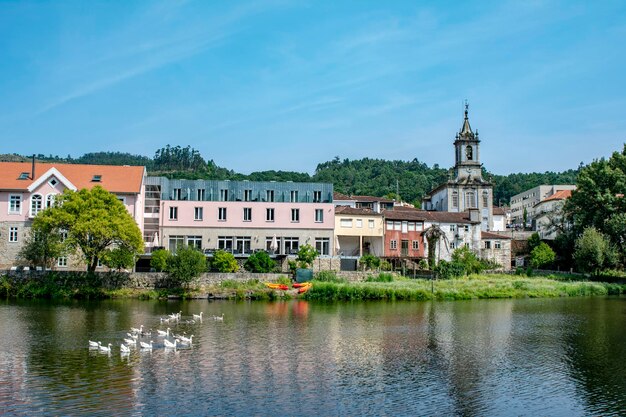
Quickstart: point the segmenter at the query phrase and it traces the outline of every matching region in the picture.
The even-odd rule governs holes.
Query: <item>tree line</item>
[[[244,174],[219,166],[212,159],[204,159],[199,151],[189,146],[184,147],[168,145],[157,150],[152,158],[146,156],[120,152],[96,152],[84,154],[78,158],[39,154],[34,156],[38,161],[84,164],[121,165],[137,165],[146,166],[149,175],[160,175],[175,179],[196,179],[272,181],[319,182],[332,182],[336,191],[348,195],[368,195],[398,199],[419,205],[423,197],[431,190],[452,177],[452,170],[443,168],[436,164],[431,167],[415,158],[409,161],[366,158],[355,160],[335,158],[318,164],[313,175],[307,173],[276,170],[260,171]],[[483,177],[494,184],[494,205],[506,205],[513,195],[542,184],[574,184],[580,168],[560,172],[528,173],[518,173],[506,175],[494,175],[483,169]],[[27,161],[30,157],[14,154],[0,155],[1,161]]]

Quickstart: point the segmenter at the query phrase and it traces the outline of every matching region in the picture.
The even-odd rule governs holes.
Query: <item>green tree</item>
[[[162,249],[158,249],[153,251],[151,255],[150,265],[155,271],[160,272],[166,271],[167,269],[168,260],[171,255],[168,250]]]
[[[313,262],[317,257],[319,255],[315,248],[310,245],[306,244],[300,247],[297,255],[296,260],[301,268],[307,268],[312,266]]]
[[[112,269],[117,269],[119,272],[123,269],[132,268],[135,263],[135,252],[128,250],[125,246],[120,246],[106,251],[103,256],[102,260],[103,264]]]
[[[360,262],[366,269],[370,269],[379,268],[381,263],[381,259],[371,254],[366,254],[361,257]]]
[[[537,247],[542,243],[539,234],[536,232],[531,234],[531,235],[528,239],[528,247],[530,253],[531,251]]]
[[[59,196],[54,206],[40,212],[34,220],[32,227],[35,233],[58,233],[62,230],[67,231],[66,247],[71,250],[79,249],[87,265],[87,270],[91,272],[95,271],[99,260],[103,259],[108,250],[116,247],[121,248],[135,255],[143,252],[143,240],[139,228],[121,201],[113,194],[105,190],[99,185],[90,190],[84,189],[77,192],[67,190]]]
[[[591,272],[597,275],[602,269],[610,265],[613,258],[613,251],[607,237],[593,227],[587,227],[575,243],[575,249],[573,257],[579,269],[584,272]]]
[[[530,254],[530,262],[532,267],[537,269],[549,264],[553,263],[555,261],[556,255],[552,248],[544,242],[540,242],[537,246],[533,248]]]
[[[586,228],[591,227],[607,236],[612,244],[618,249],[622,264],[626,259],[626,191],[626,143],[622,152],[614,152],[610,158],[597,160],[581,169],[577,182],[577,189],[572,192],[571,198],[567,200],[564,209],[574,229],[576,235],[581,234]]]
[[[216,271],[225,273],[236,272],[238,271],[239,267],[235,258],[233,254],[231,253],[219,250],[214,253],[213,258],[211,262],[211,267]]]
[[[266,273],[274,271],[276,267],[276,262],[272,260],[267,252],[261,251],[253,254],[249,256],[244,265],[245,269],[251,272],[258,273]]]
[[[178,283],[188,283],[201,274],[206,271],[206,259],[203,253],[192,247],[185,246],[177,248],[176,253],[168,258],[167,271],[170,277]]]
[[[55,231],[49,229],[45,230],[41,229],[38,231],[31,229],[28,234],[18,256],[19,258],[24,260],[33,266],[40,266],[44,268],[50,268],[53,266],[55,259],[65,254],[65,249],[61,238],[61,234]]]
[[[486,267],[484,263],[479,259],[475,253],[471,251],[468,247],[460,247],[462,248],[455,249],[451,256],[452,262],[450,264],[461,265],[467,274],[475,273],[479,273],[483,271]]]

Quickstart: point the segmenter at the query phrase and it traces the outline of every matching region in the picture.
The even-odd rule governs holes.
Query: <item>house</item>
[[[415,262],[425,258],[423,233],[425,229],[424,225],[426,212],[414,209],[400,207],[389,210],[383,210],[384,228],[384,257],[389,261],[397,265],[400,260],[407,260]]]
[[[360,195],[348,196],[338,193],[334,193],[334,204],[337,206],[348,206],[353,208],[366,209],[373,211],[375,213],[380,213],[384,210],[388,210],[393,208],[395,204],[395,201],[390,199],[380,197]]]
[[[294,255],[304,243],[315,247],[321,256],[332,256],[334,247],[335,208],[333,202],[333,185],[325,183],[265,182],[168,179],[163,177],[148,177],[145,182],[146,208],[144,217],[146,242],[147,246],[164,247],[173,252],[182,245],[193,246],[210,255],[214,250],[225,250],[243,259],[258,250],[266,250],[276,256]]]
[[[68,189],[72,190],[89,189],[98,185],[116,195],[124,204],[137,223],[143,231],[144,193],[145,167],[137,166],[118,166],[48,163],[37,162],[33,158],[33,162],[0,162],[0,268],[8,268],[18,263],[18,253],[37,213],[53,204],[57,195]],[[57,268],[82,268],[79,259],[58,258]]]
[[[525,227],[531,227],[534,217],[535,219],[536,205],[540,202],[560,191],[571,191],[576,189],[576,185],[540,185],[511,197],[510,202],[512,221],[515,224],[522,225]],[[526,221],[526,225],[523,225],[525,217]]]
[[[349,256],[361,257],[366,254],[371,254],[380,257],[384,255],[383,223],[383,219],[382,215],[369,209],[338,205],[335,208],[335,240],[336,254],[344,257]]]
[[[543,239],[555,239],[558,233],[558,227],[562,227],[563,217],[562,209],[566,200],[571,197],[572,190],[560,190],[536,204],[533,208],[533,228],[539,235]]]

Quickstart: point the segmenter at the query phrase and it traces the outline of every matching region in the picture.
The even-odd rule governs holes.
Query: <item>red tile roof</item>
[[[99,165],[71,164],[49,163],[35,162],[35,180],[30,178],[32,166],[32,162],[0,162],[0,189],[7,190],[27,190],[29,186],[38,180],[51,169],[55,168],[78,189],[89,188],[99,185],[111,192],[122,193],[140,193],[145,171],[144,166],[121,166]],[[24,180],[18,179],[22,173],[29,173],[29,178]],[[100,175],[101,181],[97,182],[92,181],[95,175]]]
[[[340,205],[335,207],[335,214],[354,215],[358,215],[381,216],[381,214],[376,213],[369,209],[363,208],[354,208],[347,206],[342,206]]]
[[[395,220],[405,220],[424,221],[446,223],[480,223],[478,222],[472,222],[469,217],[469,213],[467,212],[456,213],[452,212],[436,211],[429,211],[416,209],[408,207],[396,207],[392,210],[383,210],[384,219]]]
[[[352,201],[353,199],[346,195],[335,191],[334,193],[333,191],[333,200],[345,200]]]
[[[502,207],[498,207],[496,206],[492,208],[492,211],[493,215],[505,215],[506,213],[506,212],[505,208]]]
[[[487,232],[483,231],[482,233],[481,231],[481,240],[490,239],[509,239],[507,240],[513,239],[509,236],[503,235],[491,232]]]
[[[543,200],[542,199],[543,202],[547,201],[556,200],[561,200],[570,198],[572,194],[572,190],[560,190],[555,193]]]

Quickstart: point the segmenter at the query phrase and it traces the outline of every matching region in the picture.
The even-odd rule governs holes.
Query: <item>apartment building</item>
[[[576,189],[576,185],[540,185],[511,197],[510,203],[511,211],[511,217],[514,224],[522,225],[524,220],[524,213],[526,213],[526,227],[530,227],[535,216],[535,208],[538,203],[553,195],[559,191],[567,190],[571,191]]]

